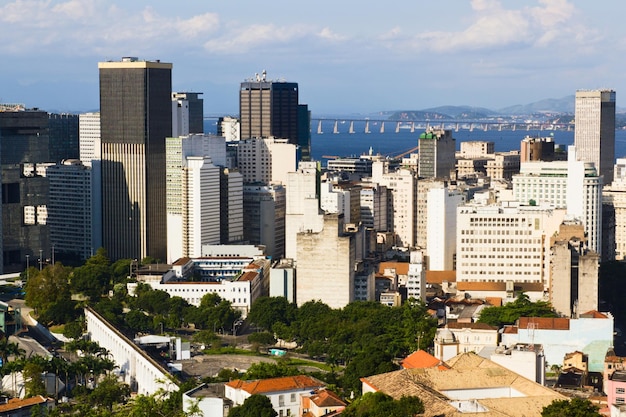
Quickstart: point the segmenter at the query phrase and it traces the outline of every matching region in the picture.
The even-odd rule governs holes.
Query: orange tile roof
[[[334,392],[323,389],[322,390],[318,390],[310,397],[310,401],[317,405],[317,406],[321,408],[328,407],[343,407],[347,404],[339,398]]]
[[[518,332],[518,327],[516,326],[504,326],[503,331],[503,333],[508,334],[517,334]]]
[[[570,328],[570,323],[569,318],[554,318],[524,317],[519,317],[518,327],[525,329],[531,327],[535,329],[567,330],[571,329]]]
[[[0,405],[0,412],[7,412],[17,410],[22,408],[29,407],[34,405],[47,403],[48,399],[40,395],[32,397],[23,399],[15,398],[10,399],[7,403]]]
[[[438,366],[441,362],[440,360],[433,356],[423,350],[418,350],[411,354],[401,361],[401,364],[404,369],[417,368],[428,368]]]
[[[325,386],[323,382],[315,378],[303,375],[299,375],[297,376],[292,376],[250,381],[245,381],[237,379],[226,383],[227,386],[245,391],[252,395],[255,394],[265,394],[275,392],[296,390],[313,389],[321,388]]]
[[[444,281],[451,282],[456,282],[456,273],[455,269],[450,271],[426,271],[426,282],[429,284],[440,284]]]
[[[492,306],[502,306],[502,298],[500,297],[485,297],[485,299],[486,303]]]
[[[596,318],[600,319],[603,318],[605,319],[609,317],[603,313],[599,312],[596,310],[592,310],[579,315],[582,318]]]
[[[381,262],[379,265],[379,273],[384,274],[385,269],[395,269],[397,275],[408,275],[409,263],[405,262],[390,261],[388,262]]]
[[[244,273],[238,278],[237,282],[238,281],[252,281],[257,278],[258,274],[259,276],[258,272],[249,271]]]
[[[485,323],[461,323],[449,321],[446,325],[449,329],[464,329],[469,328],[467,329],[484,330],[490,330],[497,331],[499,327],[492,326]]]
[[[175,261],[172,265],[175,266],[181,266],[187,264],[191,259],[188,257],[182,257]]]

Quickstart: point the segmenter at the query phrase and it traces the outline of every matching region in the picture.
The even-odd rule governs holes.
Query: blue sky
[[[621,107],[621,94],[626,94],[626,3],[621,0],[550,0],[534,1],[460,0],[438,1],[400,0],[387,2],[270,0],[263,2],[248,0],[131,0],[0,0],[0,102],[19,103],[54,111],[82,111],[98,109],[98,62],[129,56],[173,62],[173,90],[204,92],[206,114],[237,114],[239,82],[265,69],[269,78],[299,83],[300,102],[308,104],[313,114],[342,113],[372,113],[377,111],[421,109],[443,105],[472,105],[496,109],[515,104],[525,104],[546,98],[560,98],[574,94],[577,89],[613,88],[617,93],[617,104]]]

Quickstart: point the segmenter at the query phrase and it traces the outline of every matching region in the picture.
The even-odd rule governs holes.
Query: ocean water
[[[334,127],[334,120],[325,120],[322,124],[322,134],[317,132],[318,121],[312,122],[311,143],[311,154],[314,159],[321,161],[325,165],[329,157],[357,157],[370,151],[374,154],[389,156],[397,156],[417,148],[419,134],[425,131],[416,127],[412,133],[409,129],[401,129],[396,134],[394,123],[386,124],[384,132],[380,133],[380,124],[369,123],[370,133],[365,133],[365,121],[354,121],[354,133],[349,133],[349,124],[338,122],[338,133],[333,133]],[[563,130],[500,130],[491,129],[486,131],[476,128],[472,131],[465,129],[453,130],[453,136],[456,140],[458,150],[462,141],[494,141],[495,152],[501,152],[520,149],[520,142],[525,136],[542,137],[553,136],[556,144],[565,148],[574,143],[574,132]],[[626,157],[626,130],[616,130],[615,158]],[[210,133],[215,133],[215,121],[206,119],[205,124],[205,132]]]

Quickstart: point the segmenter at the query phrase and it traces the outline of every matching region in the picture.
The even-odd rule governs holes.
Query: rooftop
[[[255,394],[266,394],[274,392],[291,391],[295,390],[314,389],[322,388],[326,385],[321,381],[315,378],[303,375],[296,376],[292,376],[250,381],[245,381],[237,379],[226,383],[227,386],[245,391],[252,395]]]

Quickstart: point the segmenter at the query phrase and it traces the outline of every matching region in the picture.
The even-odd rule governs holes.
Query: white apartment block
[[[372,171],[372,182],[386,187],[391,191],[393,212],[387,214],[393,217],[393,232],[395,233],[397,246],[412,248],[416,246],[417,230],[416,231],[417,217],[417,188],[418,184],[416,171],[409,169],[401,168],[394,172],[388,172],[388,165],[387,161],[374,161]]]
[[[87,166],[91,166],[93,160],[101,161],[101,140],[100,117],[99,111],[94,113],[87,113],[79,114],[79,159]]]
[[[210,138],[204,135],[192,135],[170,138],[166,138],[166,200],[168,241],[167,250],[167,262],[171,263],[182,257],[195,257],[201,254],[202,245],[220,243],[220,184],[221,168],[214,164],[208,154]]]
[[[465,141],[460,143],[460,152],[456,155],[466,158],[478,158],[485,157],[491,154],[494,154],[494,141]]]
[[[409,258],[410,260],[408,268],[408,274],[406,286],[407,290],[407,297],[422,301],[426,301],[426,267],[422,251],[414,251],[416,250],[410,252]]]
[[[318,232],[322,230],[323,226],[323,214],[320,213],[320,205],[318,192],[319,172],[318,163],[301,161],[297,171],[289,173],[287,177],[286,196],[285,233],[285,257],[297,261],[297,234],[307,231],[314,232]]]
[[[253,138],[239,141],[237,149],[237,157],[239,170],[242,174],[246,183],[261,182],[267,184],[279,183],[283,184],[287,184],[287,173],[296,171],[296,145],[289,143],[287,139],[265,138],[267,139]]]
[[[489,205],[467,204],[459,207],[457,214],[457,285],[464,282],[513,283],[542,284],[544,291],[548,290],[548,279],[550,272],[550,237],[557,232],[566,212],[543,206],[519,206],[515,202]]]
[[[622,260],[626,259],[626,158],[618,158],[614,168],[614,179],[612,183],[603,188],[603,203],[613,206],[615,216],[615,260]]]
[[[223,136],[227,142],[235,142],[240,140],[240,128],[241,128],[239,120],[234,117],[225,116],[227,117],[220,118],[218,122],[218,135]]]
[[[386,187],[382,185],[362,183],[362,188],[360,192],[360,206],[361,222],[365,228],[369,228],[378,231],[386,231],[390,229],[388,215],[388,191]]]
[[[457,190],[451,190],[447,187],[431,188],[428,192],[427,242],[428,270],[441,271],[454,269],[454,261],[456,253],[456,244],[457,208],[461,205],[465,203],[465,195]]]
[[[575,148],[571,145],[568,150],[568,161],[536,162],[528,162],[521,164],[520,174],[513,176],[513,193],[516,200],[526,204],[547,204],[557,208],[566,208],[568,214],[582,221],[587,233],[588,246],[599,254],[601,250],[602,214],[601,206],[602,178],[598,176],[594,164],[577,160]]]
[[[321,182],[320,208],[327,213],[343,214],[346,223],[350,223],[350,191],[344,190],[338,187],[336,187],[332,180],[328,180]]]
[[[221,178],[220,201],[221,205],[220,218],[220,232],[221,236],[220,240],[222,244],[231,244],[237,242],[242,242],[244,238],[243,209],[243,177],[239,171],[227,168],[223,168],[221,172]]]

